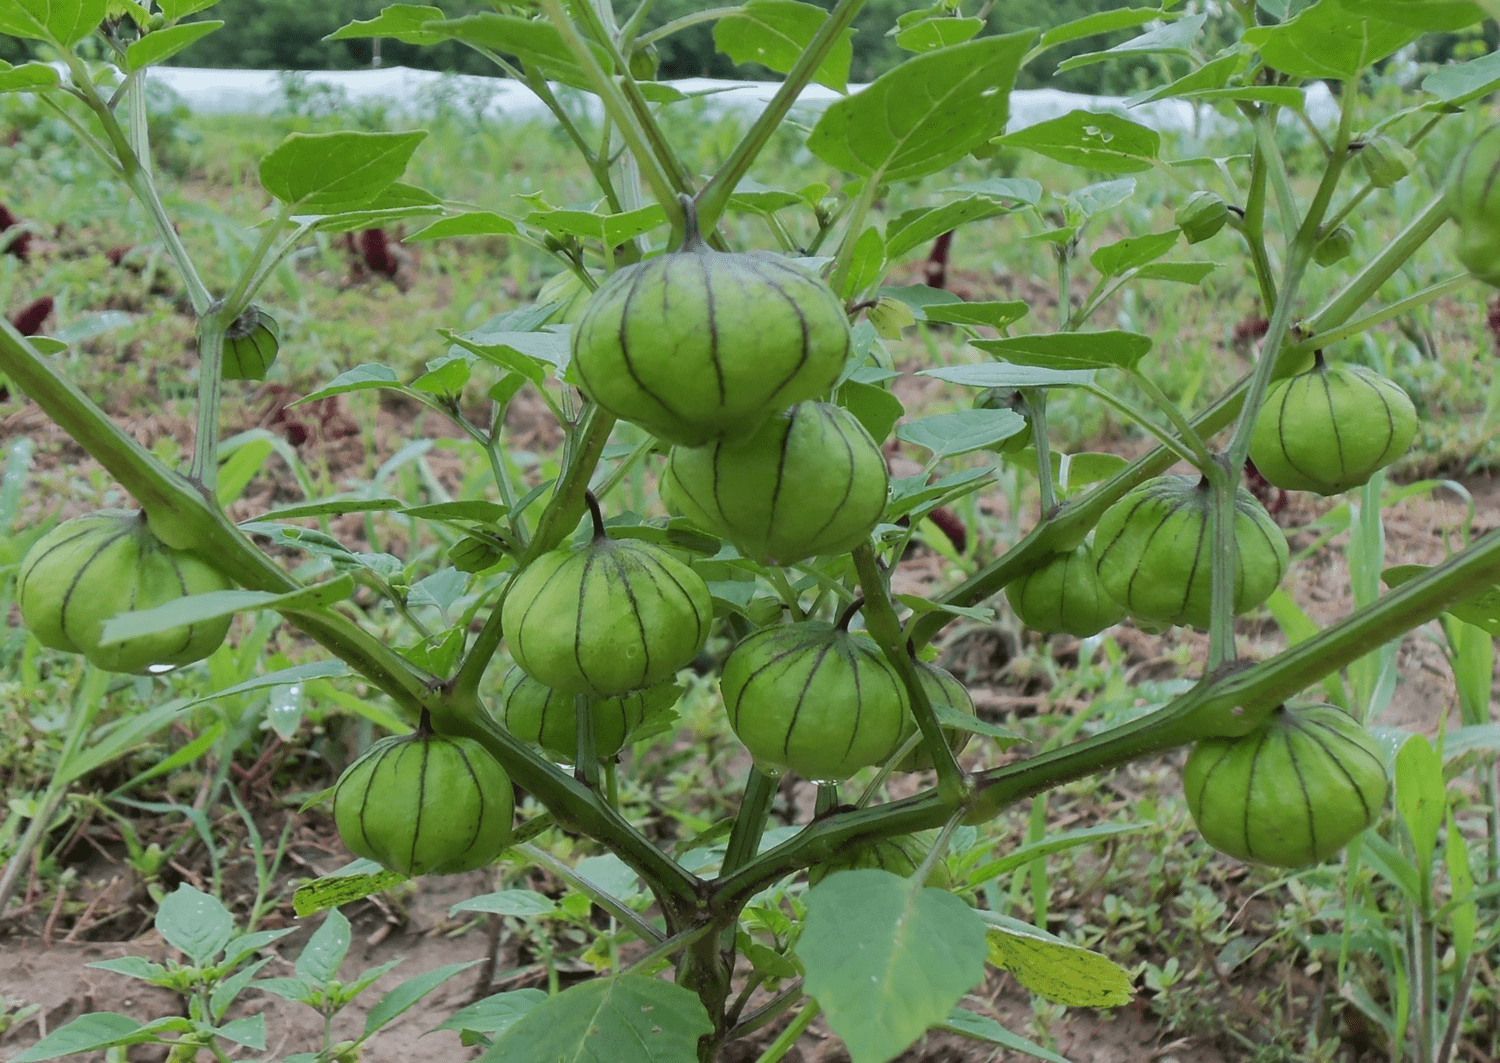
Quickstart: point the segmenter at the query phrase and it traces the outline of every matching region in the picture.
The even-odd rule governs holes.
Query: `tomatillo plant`
[[[1261,409],[1269,393],[1291,410],[1309,355],[1463,287],[1456,275],[1386,307],[1365,307],[1457,210],[1463,261],[1490,280],[1478,249],[1493,247],[1491,131],[1456,177],[1360,262],[1330,252],[1352,205],[1399,184],[1390,163],[1495,86],[1483,67],[1431,82],[1431,117],[1377,114],[1361,80],[1368,67],[1422,36],[1391,4],[1312,3],[1284,21],[1244,3],[1233,31],[1173,5],[1143,13],[1131,54],[1162,50],[1239,123],[1236,151],[1181,186],[1174,229],[1103,243],[1094,234],[1132,184],[1089,195],[1009,177],[942,188],[882,225],[883,202],[1005,147],[1116,175],[1164,165],[1156,133],[1120,116],[1078,112],[1007,134],[1008,95],[1022,67],[1093,29],[1085,23],[993,36],[951,3],[901,20],[902,62],[852,93],[844,40],[862,0],[820,8],[784,0],[713,9],[718,46],[777,68],[786,80],[705,183],[679,154],[659,117],[676,94],[647,82],[654,39],[599,0],[542,0],[448,20],[434,8],[399,5],[334,33],[472,46],[550,106],[598,188],[593,218],[544,206],[506,215],[400,182],[423,132],[291,134],[260,161],[260,240],[234,276],[201,275],[169,217],[147,157],[144,98],[152,67],[219,23],[181,21],[202,3],[53,4],[0,0],[0,27],[58,59],[0,69],[0,91],[32,91],[138,198],[182,279],[198,324],[198,433],[187,469],[170,469],[133,441],[32,342],[0,318],[0,370],[133,495],[143,515],[104,515],[192,580],[141,575],[144,598],[93,599],[80,620],[70,589],[89,581],[95,541],[26,561],[22,605],[41,642],[126,671],[201,657],[235,610],[271,609],[382,693],[416,733],[375,747],[340,782],[334,808],[347,845],[402,874],[477,866],[504,850],[538,858],[512,820],[512,783],[541,802],[550,823],[600,844],[641,878],[656,904],[648,917],[556,863],[650,950],[632,965],[525,1007],[486,1058],[517,1061],[590,1052],[621,1062],[722,1058],[726,1045],[801,1007],[767,1063],[821,1012],[858,1063],[890,1060],[930,1028],[952,1026],[956,1004],[982,979],[990,944],[1017,933],[948,885],[941,863],[954,832],[1066,782],[1195,742],[1193,809],[1209,840],[1242,857],[1284,863],[1323,859],[1379,815],[1386,788],[1356,720],[1319,715],[1314,739],[1307,710],[1283,707],[1308,687],[1500,580],[1500,534],[1487,535],[1304,641],[1262,661],[1239,657],[1233,618],[1271,595],[1288,565],[1283,534],[1239,485],[1258,423],[1272,424],[1289,468],[1318,459],[1303,487],[1338,491],[1400,456],[1409,432],[1376,433],[1361,387],[1390,411],[1396,393],[1357,374],[1324,381],[1316,426]],[[566,281],[469,333],[445,332],[446,359],[412,384],[382,366],[356,366],[316,395],[386,386],[452,419],[494,472],[481,497],[403,511],[460,537],[443,572],[476,603],[442,631],[416,623],[409,582],[360,573],[412,627],[422,652],[405,652],[342,605],[356,586],[340,550],[330,579],[301,583],[254,541],[302,544],[287,516],[236,527],[215,501],[221,395],[296,343],[255,300],[266,278],[306,238],[398,222],[423,226],[417,240],[501,236],[550,257]],[[1052,631],[1095,632],[1121,615],[1209,630],[1210,665],[1190,691],[1136,720],[1001,768],[969,773],[954,751],[1009,740],[919,657],[957,613],[971,614],[1009,588],[1018,615]],[[664,852],[618,808],[618,752],[633,732],[672,729],[673,681],[712,634],[735,645],[720,668],[726,720],[756,761],[720,857],[685,864]],[[1107,298],[1132,284],[1200,282],[1213,265],[1170,259],[1181,241],[1237,250],[1270,320],[1249,376],[1199,411],[1180,410],[1151,380],[1152,337],[1095,326]],[[1006,304],[913,300],[881,290],[888,271],[958,224],[1005,215],[1054,230],[1061,307],[1055,328]],[[1012,548],[924,600],[892,596],[891,575],[918,520],[991,484],[996,461],[1029,461],[1039,474],[1040,518]],[[880,365],[917,314],[954,327],[973,357],[924,373],[1008,401],[902,423],[899,437],[933,454],[923,476],[888,483],[878,455],[896,420]],[[1156,436],[1157,448],[1080,490],[1046,429],[1049,393],[1081,387]],[[541,389],[564,434],[556,479],[527,493],[508,459],[505,406],[526,381]],[[1291,181],[1280,138],[1303,85],[1340,80],[1338,119],[1317,136],[1323,164],[1307,196]],[[1029,935],[1052,997],[1065,1004],[1115,1006],[1130,996],[1124,971],[1073,980],[1069,946]],[[795,137],[820,194],[734,194],[772,138]],[[818,815],[789,837],[762,844],[778,771],[819,782]],[[1359,816],[1326,809],[1339,787],[1289,788],[1304,762],[1329,775],[1360,751]],[[847,804],[838,786],[861,770],[931,769],[934,785],[894,801],[877,785]],[[752,897],[815,876],[786,934],[746,919]],[[1255,809],[1296,821],[1239,832],[1217,782],[1258,772]],[[631,514],[613,492],[643,468],[668,485],[673,516]],[[732,244],[727,210],[750,211],[799,256]],[[785,119],[811,80],[840,92],[805,133]],[[550,81],[591,92],[605,117],[589,130],[557,102]],[[1349,417],[1362,445],[1348,456],[1319,450]],[[492,404],[485,424],[472,424],[458,398],[473,383]],[[1316,307],[1303,286],[1314,262],[1334,293]],[[297,518],[349,511],[347,501],[307,499]],[[1094,289],[1080,306],[1065,295],[1084,274]],[[628,447],[610,447],[619,419],[632,422]],[[758,974],[736,985],[742,955]]]

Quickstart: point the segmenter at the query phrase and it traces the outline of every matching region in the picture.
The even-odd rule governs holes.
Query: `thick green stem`
[[[815,1001],[810,1001],[797,1016],[776,1038],[754,1063],[780,1063],[820,1013],[820,1005]]]
[[[1042,388],[1024,388],[1020,393],[1031,420],[1032,436],[1037,458],[1037,470],[1039,489],[1039,507],[1043,519],[1052,512],[1057,502],[1047,426],[1047,390]]]
[[[1461,274],[1429,286],[1407,297],[1390,304],[1375,312],[1343,325],[1317,333],[1286,347],[1286,355],[1300,357],[1360,334],[1448,295],[1475,284],[1475,280],[1471,275]]]
[[[887,660],[898,672],[906,689],[912,710],[923,737],[923,743],[937,771],[939,791],[946,802],[956,806],[964,801],[966,793],[964,774],[949,746],[930,699],[908,650],[900,622],[890,599],[885,579],[872,548],[866,543],[855,548],[852,554],[861,590],[865,598],[863,613],[867,630],[880,647]]]
[[[228,322],[224,320],[221,308],[200,318],[198,330],[199,373],[197,403],[197,426],[189,478],[201,484],[208,495],[213,496],[216,485],[224,343]]]
[[[736,819],[730,836],[720,874],[721,878],[732,874],[756,855],[778,787],[778,780],[752,766],[749,772]]]
[[[699,193],[696,201],[700,230],[706,234],[714,231],[735,188],[781,125],[784,118],[834,46],[853,22],[866,0],[840,0],[791,69],[765,109],[741,139],[724,163]]]
[[[1238,544],[1235,532],[1237,494],[1239,483],[1238,470],[1214,464],[1210,478],[1211,488],[1210,529],[1214,562],[1211,567],[1210,641],[1208,667],[1210,672],[1236,659],[1237,655],[1233,624],[1234,618],[1235,577],[1238,566]],[[1217,562],[1220,557],[1227,559],[1224,563]]]

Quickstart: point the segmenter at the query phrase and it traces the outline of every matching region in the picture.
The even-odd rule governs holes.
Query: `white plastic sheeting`
[[[156,67],[151,80],[174,91],[193,112],[207,114],[268,114],[285,104],[287,84],[325,92],[356,105],[381,106],[396,114],[420,117],[442,104],[495,117],[523,120],[545,117],[546,107],[526,86],[509,79],[447,74],[399,67],[365,70],[300,72],[290,75],[277,71]],[[1183,100],[1163,100],[1128,108],[1125,98],[1083,95],[1050,89],[1016,90],[1012,95],[1009,129],[1014,130],[1079,110],[1115,112],[1162,131],[1193,133],[1212,120],[1212,109]],[[757,112],[777,89],[777,83],[692,78],[665,83],[688,95],[702,94],[705,107]],[[1324,84],[1318,83],[1308,94],[1307,113],[1320,125],[1336,118],[1337,106]],[[799,104],[814,110],[839,97],[834,91],[814,84],[803,91]],[[579,107],[597,107],[593,96],[558,90]]]

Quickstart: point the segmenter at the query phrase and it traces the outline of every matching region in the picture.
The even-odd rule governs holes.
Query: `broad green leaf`
[[[697,1058],[697,1040],[712,1031],[712,1025],[696,994],[673,983],[636,975],[623,974],[584,982],[538,1004],[499,1037],[481,1059],[482,1063],[536,1063],[562,1060],[571,1063],[689,1063]]]
[[[532,890],[520,889],[511,889],[475,897],[452,905],[449,911],[450,917],[461,911],[483,912],[526,919],[547,916],[557,912],[557,906],[552,900]]]
[[[158,984],[167,974],[167,969],[163,966],[138,956],[128,956],[89,963],[87,967],[104,970],[130,977]]]
[[[1165,232],[1129,237],[1101,247],[1094,251],[1089,262],[1105,277],[1113,277],[1151,262],[1172,249],[1180,237],[1180,230],[1175,228]]]
[[[215,1030],[218,1036],[257,1051],[264,1051],[266,1047],[265,1040],[265,1015],[253,1015],[236,1019]]]
[[[896,43],[901,48],[915,52],[927,52],[962,43],[972,39],[984,28],[984,20],[976,17],[943,16],[926,18],[900,29],[895,36]]]
[[[1067,1059],[1008,1030],[993,1020],[959,1007],[937,1028],[949,1033],[998,1045],[1012,1052],[1029,1056],[1052,1063],[1071,1063]]]
[[[314,880],[299,887],[294,893],[293,906],[298,917],[305,917],[318,911],[334,908],[388,889],[404,881],[405,877],[396,872],[382,869],[371,861],[363,861],[371,870],[351,874],[337,873]]]
[[[215,6],[221,0],[158,0],[158,5],[169,22],[175,22],[189,15]]]
[[[930,1028],[945,1021],[965,994],[983,979],[986,950],[983,920],[966,902],[946,891],[919,888],[891,872],[872,869],[836,872],[806,893],[807,917],[795,950],[805,969],[805,989],[821,1006],[831,1028],[844,1040],[854,1063],[884,1063],[899,1054]]]
[[[1395,785],[1395,805],[1405,823],[1416,851],[1416,865],[1424,880],[1429,875],[1438,834],[1447,812],[1445,786],[1442,765],[1437,753],[1425,735],[1413,735],[1403,743],[1396,757],[1394,777]]]
[[[157,633],[230,615],[244,610],[273,608],[283,611],[317,609],[348,598],[353,592],[353,579],[346,575],[281,594],[269,592],[237,590],[221,591],[186,596],[147,610],[119,614],[106,621],[99,641],[100,645],[110,645],[140,636]]]
[[[1039,47],[1044,49],[1092,36],[1140,26],[1163,17],[1160,8],[1119,8],[1111,10],[1099,11],[1073,20],[1047,30],[1040,36]]]
[[[1449,762],[1473,750],[1500,752],[1500,725],[1489,723],[1465,726],[1448,732],[1445,737],[1443,752],[1445,762]]]
[[[142,1033],[143,1025],[127,1016],[111,1012],[95,1012],[83,1016],[50,1033],[28,1049],[13,1057],[12,1063],[33,1063],[96,1050],[115,1045],[135,1043],[149,1039],[151,1035]]]
[[[1422,89],[1436,96],[1449,106],[1460,107],[1489,95],[1500,87],[1500,50],[1463,63],[1442,66],[1430,73],[1422,82]]]
[[[224,25],[223,20],[206,20],[169,27],[151,32],[128,45],[126,49],[126,67],[132,72],[160,62],[181,51]]]
[[[849,258],[849,268],[843,284],[842,295],[849,300],[867,288],[877,283],[883,275],[886,262],[885,243],[879,229],[873,225],[863,231],[856,240]]]
[[[1306,99],[1302,89],[1286,86],[1241,86],[1187,91],[1178,94],[1179,98],[1212,102],[1250,102],[1271,104],[1292,110],[1301,110],[1305,105]]]
[[[933,708],[940,723],[945,729],[957,729],[984,736],[996,742],[999,749],[1008,748],[1026,741],[1022,736],[1002,726],[985,721],[944,704],[934,704]],[[993,613],[989,619],[993,621]]]
[[[1205,14],[1197,14],[1149,31],[1106,50],[1073,56],[1060,63],[1057,68],[1059,74],[1084,66],[1117,58],[1152,54],[1159,55],[1192,56],[1194,45],[1207,19]]]
[[[308,225],[310,231],[334,233],[351,232],[369,228],[381,228],[404,220],[441,215],[446,211],[438,197],[423,189],[396,181],[358,210],[322,215],[299,215],[292,218],[296,223]]]
[[[1025,430],[1026,420],[1012,410],[986,410],[980,409],[930,416],[903,424],[897,430],[897,437],[904,441],[930,450],[938,457],[950,457],[989,447]]]
[[[1445,611],[1458,619],[1482,629],[1495,636],[1500,638],[1500,587],[1492,584],[1474,590],[1470,596],[1450,604]],[[1390,587],[1394,588],[1428,571],[1430,566],[1414,565],[1391,566],[1382,572],[1382,578]]]
[[[1200,284],[1220,264],[1208,262],[1170,262],[1154,262],[1141,267],[1134,276],[1139,280],[1157,280],[1194,285]]]
[[[994,177],[971,182],[967,182],[954,186],[946,191],[960,193],[968,193],[1002,199],[1033,206],[1039,202],[1044,191],[1039,183],[1029,178]]]
[[[1003,130],[1008,114],[1008,100],[1021,59],[1033,36],[1028,32],[986,38],[924,54],[898,65],[860,92],[828,106],[808,137],[807,147],[822,160],[845,171],[881,181],[905,181],[943,170]]]
[[[576,236],[600,241],[612,247],[634,237],[666,224],[666,214],[658,204],[652,204],[636,210],[615,215],[604,215],[578,210],[535,211],[527,216],[526,221],[557,236]]]
[[[16,66],[6,64],[0,68],[0,92],[22,91],[29,92],[40,91],[57,87],[60,83],[60,77],[56,70],[48,64],[39,62],[29,62]],[[38,338],[33,338],[32,343],[36,344]]]
[[[441,219],[406,238],[408,242],[423,241],[454,237],[477,236],[515,235],[521,231],[518,225],[511,219],[489,211],[470,211]]]
[[[499,525],[508,516],[509,510],[501,504],[482,500],[462,500],[450,502],[403,508],[404,514],[422,519],[447,521],[460,520]]]
[[[351,941],[351,928],[348,920],[335,908],[329,912],[302,950],[295,962],[296,976],[312,986],[323,986],[337,977]]]
[[[472,1031],[495,1038],[505,1032],[521,1018],[547,999],[547,993],[538,989],[523,989],[493,994],[461,1009],[434,1030]]]
[[[186,955],[195,966],[208,966],[234,936],[234,917],[217,899],[183,883],[162,900],[155,918],[155,928],[166,942]]]
[[[332,214],[358,209],[369,203],[401,176],[418,144],[426,137],[425,131],[402,133],[374,133],[345,131],[319,134],[293,133],[261,160],[259,175],[263,187],[275,198],[309,214]]]
[[[1133,369],[1152,348],[1152,341],[1145,335],[1115,330],[1101,332],[1046,334],[970,341],[975,347],[1014,364],[1066,371],[1083,371],[1110,368]]]
[[[1256,47],[1265,63],[1274,69],[1296,77],[1347,80],[1420,37],[1422,30],[1379,19],[1363,17],[1350,11],[1336,0],[1322,0],[1291,19],[1275,26],[1254,28],[1243,33],[1243,41]]]
[[[779,73],[787,73],[806,51],[814,36],[829,16],[825,10],[797,0],[750,0],[719,19],[714,26],[713,38],[716,49],[725,54],[736,64],[757,63]],[[813,80],[841,93],[845,92],[852,55],[852,30],[846,30],[814,74]]]
[[[1049,1001],[1076,1007],[1113,1007],[1128,1004],[1134,995],[1129,974],[1104,956],[1062,941],[1034,927],[993,913],[985,913],[984,919],[990,926],[987,934],[989,963],[1010,972],[1021,985]]]
[[[1028,304],[1022,301],[985,301],[981,302],[964,302],[935,305],[927,308],[925,315],[927,320],[934,322],[1005,328],[1030,312]]]
[[[438,7],[403,4],[396,4],[385,7],[376,18],[362,21],[356,20],[322,39],[329,41],[372,37],[391,38],[407,44],[426,46],[438,44],[448,38],[446,34],[421,29],[423,23],[443,20],[446,14]]]
[[[897,422],[905,413],[905,408],[898,398],[887,389],[879,386],[851,380],[839,387],[837,398],[838,404],[851,412],[876,442],[884,442]]]
[[[305,403],[345,393],[384,387],[401,387],[400,380],[394,370],[383,364],[363,363],[341,374],[324,387],[304,396],[298,402]]]
[[[538,385],[545,379],[548,366],[556,367],[560,375],[571,355],[567,332],[487,332],[482,329],[463,335],[441,328],[439,334],[460,347],[500,367],[520,374]]]
[[[1127,99],[1127,106],[1133,107],[1160,99],[1174,98],[1184,93],[1223,88],[1227,86],[1230,78],[1244,68],[1248,58],[1241,50],[1231,54],[1218,57],[1186,75],[1164,86],[1142,92]]]
[[[1063,116],[996,138],[995,143],[1005,146],[1024,148],[1061,162],[1104,173],[1128,173],[1150,169],[1159,151],[1160,135],[1153,130],[1115,115],[1077,110]]]
[[[913,249],[963,225],[1008,213],[1011,208],[993,197],[974,194],[936,207],[928,208],[917,208],[903,212],[888,223],[885,234],[887,258],[893,262]]]
[[[894,521],[908,513],[927,510],[950,500],[973,492],[985,486],[994,479],[994,470],[988,467],[978,466],[953,472],[932,482],[926,473],[896,479],[891,482],[891,499],[885,514],[885,520]]]
[[[578,88],[592,90],[592,84],[556,28],[547,20],[533,20],[489,11],[460,18],[427,22],[421,28],[473,45],[477,45],[515,58],[528,68],[535,68],[550,77]],[[601,69],[611,70],[614,64],[601,48],[589,42]]]
[[[941,367],[918,371],[917,375],[933,377],[964,386],[984,388],[1002,388],[1076,386],[1093,383],[1094,371],[1065,371],[999,362],[974,365],[961,365]]]
[[[482,962],[482,958],[469,961],[446,965],[413,977],[392,989],[373,1006],[366,1017],[363,1034],[367,1037],[408,1010],[444,982],[458,974]]]
[[[25,39],[44,40],[52,38],[65,46],[73,45],[94,31],[107,15],[107,0],[0,0],[0,32]]]
[[[1452,897],[1452,920],[1454,943],[1461,962],[1472,951],[1477,927],[1477,907],[1471,896],[1474,892],[1475,886],[1466,837],[1457,828],[1450,808],[1446,816],[1445,864],[1450,878]]]
[[[1425,33],[1448,32],[1464,29],[1484,19],[1486,12],[1482,6],[1469,0],[1338,0],[1352,14],[1385,20],[1417,29]]]
[[[1077,190],[1064,197],[1071,210],[1075,210],[1086,219],[1116,206],[1130,198],[1137,189],[1137,180],[1131,176],[1094,183]]]

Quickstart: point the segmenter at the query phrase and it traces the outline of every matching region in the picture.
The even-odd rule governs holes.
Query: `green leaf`
[[[942,727],[946,729],[957,729],[987,737],[998,743],[1001,750],[1027,741],[1022,736],[1002,726],[985,721],[944,704],[934,703],[933,709]]]
[[[97,1012],[84,1015],[50,1033],[28,1049],[13,1057],[12,1063],[29,1063],[97,1050],[116,1045],[139,1043],[152,1039],[150,1034],[143,1034],[141,1024],[125,1015],[109,1012]]]
[[[933,377],[964,386],[984,388],[1003,388],[1076,386],[1090,384],[1094,379],[1094,371],[1065,371],[999,362],[985,364],[948,366],[919,371],[916,375]]]
[[[547,916],[555,913],[558,909],[554,902],[540,893],[525,889],[511,889],[479,896],[454,904],[449,911],[450,917],[461,911],[473,911],[490,913],[526,919]]]
[[[126,49],[126,68],[132,72],[161,62],[225,25],[222,20],[206,20],[169,27],[151,32],[128,45]]]
[[[325,986],[337,976],[350,944],[351,932],[349,921],[336,909],[329,912],[317,930],[308,941],[295,962],[296,976],[312,986]]]
[[[1323,0],[1278,25],[1247,30],[1241,39],[1259,49],[1261,57],[1269,67],[1296,77],[1347,80],[1420,37],[1422,30],[1379,19],[1365,18],[1349,10],[1336,0]]]
[[[1185,262],[1154,262],[1140,268],[1134,276],[1139,280],[1157,280],[1194,285],[1200,284],[1220,264],[1207,262]]]
[[[1070,1063],[1067,1059],[1008,1030],[993,1020],[958,1007],[938,1028],[943,1031],[1001,1046],[1013,1052],[1044,1060],[1048,1063]]]
[[[1121,57],[1147,55],[1170,55],[1192,57],[1194,44],[1208,18],[1205,14],[1196,14],[1154,29],[1106,50],[1073,56],[1060,63],[1056,69],[1059,74],[1081,67]]]
[[[996,138],[995,143],[1005,146],[1024,148],[1061,162],[1105,173],[1127,173],[1151,169],[1159,151],[1160,137],[1155,131],[1116,115],[1077,110],[1062,117],[1028,127],[1017,132]]]
[[[360,209],[331,214],[294,215],[293,220],[299,224],[306,224],[310,231],[339,233],[386,226],[398,221],[442,214],[445,209],[438,197],[423,189],[397,181],[390,185]]]
[[[137,955],[88,963],[87,967],[104,970],[160,985],[167,976],[167,968]]]
[[[515,235],[521,231],[517,223],[511,219],[489,211],[470,211],[441,219],[406,238],[406,242],[413,242],[467,236],[494,236]]]
[[[60,77],[56,70],[48,64],[40,62],[29,62],[16,66],[6,65],[0,68],[0,92],[24,91],[28,92],[41,91],[57,87],[60,83]],[[37,338],[32,338],[33,345],[37,344]]]
[[[927,308],[925,315],[927,320],[933,322],[1004,328],[1018,320],[1029,312],[1029,305],[1022,301],[985,301],[981,302],[964,302],[935,305]]]
[[[987,933],[989,963],[1011,973],[1021,985],[1048,1000],[1069,1006],[1086,1007],[1114,1007],[1128,1003],[1134,995],[1129,974],[1104,956],[1065,942],[1024,923],[991,913],[984,913],[984,920],[991,925]]]
[[[1302,89],[1285,86],[1241,86],[1180,92],[1179,98],[1191,100],[1265,103],[1299,111],[1305,106],[1306,99]]]
[[[1164,232],[1126,238],[1098,248],[1090,257],[1091,264],[1106,277],[1113,277],[1151,262],[1172,249],[1181,235],[1180,230],[1174,228]]]
[[[1469,596],[1450,604],[1445,611],[1460,620],[1478,627],[1492,635],[1500,638],[1500,587],[1492,584],[1474,590]],[[1403,565],[1389,567],[1382,574],[1382,578],[1392,589],[1428,571],[1430,566],[1414,565]]]
[[[569,336],[565,328],[560,331],[538,332],[488,332],[482,329],[461,336],[447,329],[440,329],[439,334],[453,343],[507,370],[518,373],[539,386],[545,378],[548,366],[554,366],[561,375],[570,356]]]
[[[1133,369],[1152,348],[1152,341],[1145,335],[1115,330],[1101,332],[1046,334],[970,341],[974,346],[1014,364],[1066,371],[1096,370],[1110,368]]]
[[[885,235],[887,258],[893,261],[943,234],[970,223],[1009,213],[1011,208],[993,196],[972,194],[936,207],[914,209],[903,212],[887,224]]]
[[[1430,73],[1422,82],[1421,88],[1451,106],[1460,107],[1489,95],[1500,87],[1500,50],[1463,63],[1442,66]]]
[[[592,84],[558,31],[550,22],[488,12],[461,18],[426,22],[421,28],[468,44],[480,46],[515,58],[528,68],[534,68],[555,79],[576,87],[592,91]],[[598,45],[588,42],[598,64],[606,71],[613,69],[613,62]]]
[[[1147,824],[1111,823],[1078,830],[1047,835],[1040,841],[1016,847],[1002,857],[974,869],[968,876],[968,884],[972,889],[1038,859],[1084,845],[1088,845],[1121,835],[1135,833],[1148,829]]]
[[[353,873],[337,873],[314,880],[298,888],[294,893],[293,904],[297,917],[303,917],[325,909],[333,908],[375,894],[405,881],[405,876],[393,871],[381,869],[371,861],[359,861],[372,870]]]
[[[835,167],[879,181],[906,181],[945,169],[1003,130],[1008,114],[1008,100],[1022,56],[1034,35],[1028,32],[986,38],[920,55],[895,67],[861,91],[828,107],[812,130],[806,145],[814,154]]]
[[[187,955],[195,966],[208,966],[234,935],[234,917],[217,899],[183,883],[160,903],[155,920],[155,927],[167,943]]]
[[[538,1004],[499,1037],[481,1059],[481,1063],[537,1063],[562,1059],[573,1063],[686,1063],[697,1058],[697,1040],[712,1031],[712,1024],[696,994],[672,983],[635,975],[623,974],[584,982]]]
[[[371,202],[401,176],[418,144],[425,138],[427,132],[379,133],[343,131],[318,134],[292,133],[260,161],[260,184],[275,198],[309,214],[333,214],[357,209]]]
[[[886,440],[897,421],[905,414],[905,408],[898,398],[887,389],[876,385],[850,380],[839,388],[837,398],[838,404],[851,412],[856,417],[877,443]]]
[[[1424,880],[1429,875],[1438,835],[1447,811],[1445,786],[1442,765],[1437,753],[1424,735],[1413,735],[1402,744],[1396,756],[1394,777],[1396,807],[1406,825],[1416,851],[1416,865]]]
[[[1248,58],[1244,50],[1237,50],[1230,54],[1221,56],[1166,85],[1139,93],[1126,99],[1127,106],[1132,107],[1162,99],[1175,98],[1182,94],[1226,87],[1230,79],[1245,67]]]
[[[980,466],[957,471],[931,482],[925,473],[893,480],[891,484],[891,499],[885,515],[886,520],[893,521],[905,514],[920,511],[925,512],[943,503],[978,490],[994,479],[994,469]]]
[[[412,45],[427,46],[438,44],[446,40],[448,35],[421,29],[425,22],[444,20],[446,14],[438,7],[403,4],[396,4],[385,7],[376,18],[362,21],[356,20],[323,38],[327,41],[373,37],[390,38]]]
[[[930,450],[938,457],[950,457],[989,447],[1025,430],[1026,420],[1012,410],[984,410],[980,409],[930,416],[901,425],[897,430],[897,437],[904,441]]]
[[[1084,220],[1116,206],[1130,198],[1136,190],[1137,182],[1135,178],[1125,177],[1094,183],[1069,194],[1065,198],[1066,203],[1080,214]]]
[[[849,259],[849,268],[844,282],[842,295],[847,299],[851,298],[879,281],[884,272],[886,258],[884,240],[878,228],[871,226],[864,230],[856,240]]]
[[[238,1018],[219,1028],[215,1031],[218,1036],[258,1051],[264,1051],[266,1047],[265,1040],[265,1019],[263,1014]]]
[[[845,1042],[853,1063],[884,1063],[899,1054],[929,1028],[945,1021],[964,994],[983,979],[986,950],[984,925],[978,914],[959,898],[943,890],[914,888],[908,880],[886,871],[869,869],[833,873],[806,894],[807,918],[795,951],[805,967],[805,990],[819,1002],[830,1026]]]
[[[482,958],[469,961],[446,965],[413,977],[392,989],[367,1014],[363,1033],[367,1037],[409,1009],[444,982],[456,975],[482,962]]]
[[[521,1018],[547,999],[547,994],[540,989],[527,989],[493,994],[461,1009],[433,1030],[468,1031],[487,1035],[493,1038],[504,1033]]]
[[[901,29],[895,36],[896,43],[901,48],[918,53],[931,51],[959,44],[972,39],[984,28],[984,20],[976,17],[960,17],[945,14],[941,16],[923,19]]]
[[[73,45],[94,31],[107,15],[107,0],[3,0],[0,4],[0,32],[25,39],[47,40],[50,36],[66,47]]]
[[[353,580],[347,574],[327,581],[281,594],[257,591],[232,590],[185,596],[153,608],[137,612],[120,613],[105,622],[99,645],[108,645],[230,615],[244,610],[273,608],[281,610],[317,609],[348,598],[353,592]]]
[[[1342,6],[1352,14],[1385,20],[1414,28],[1425,33],[1448,32],[1464,29],[1482,20],[1486,14],[1481,5],[1467,0],[1339,0]]]
[[[189,15],[215,6],[221,0],[158,0],[158,5],[169,22],[175,22]]]
[[[557,236],[574,236],[601,241],[611,248],[667,223],[665,213],[659,205],[653,204],[635,210],[613,215],[603,215],[581,210],[533,211],[525,220]]]
[[[1093,13],[1049,29],[1040,36],[1039,47],[1045,49],[1088,37],[1136,27],[1161,18],[1163,12],[1158,8],[1117,8]]]
[[[715,22],[713,33],[714,46],[737,64],[758,63],[779,73],[787,73],[807,50],[814,36],[829,16],[825,10],[796,0],[750,0]],[[843,32],[813,76],[813,80],[841,93],[845,92],[852,55],[852,29]]]

